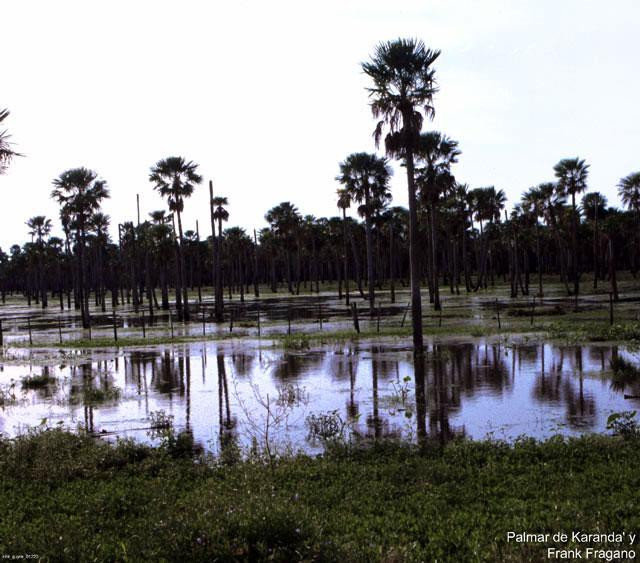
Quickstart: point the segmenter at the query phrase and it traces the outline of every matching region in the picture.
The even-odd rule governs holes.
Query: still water
[[[454,436],[507,439],[525,435],[542,438],[559,433],[564,435],[606,431],[606,419],[612,412],[636,409],[640,404],[638,383],[614,383],[608,362],[617,355],[636,362],[634,354],[614,346],[559,346],[548,343],[505,345],[480,339],[472,342],[429,345],[424,368],[425,402],[416,402],[414,366],[410,349],[395,343],[350,343],[296,352],[273,348],[263,349],[246,342],[188,344],[104,353],[91,360],[44,366],[25,360],[24,365],[3,365],[0,358],[0,432],[10,436],[41,423],[85,428],[106,438],[131,437],[140,441],[151,442],[151,422],[160,410],[172,418],[176,430],[191,430],[196,442],[209,451],[218,451],[222,435],[233,435],[246,448],[256,441],[262,448],[268,440],[271,449],[322,452],[322,444],[310,434],[310,420],[330,420],[347,435],[373,438],[394,437],[415,441],[418,427],[425,428],[428,436],[444,442]],[[49,378],[34,389],[23,386],[25,377]]]

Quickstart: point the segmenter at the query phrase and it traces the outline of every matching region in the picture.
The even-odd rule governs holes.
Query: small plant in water
[[[150,412],[151,425],[150,429],[147,433],[151,439],[156,439],[160,438],[160,447],[164,449],[169,455],[175,458],[192,457],[197,449],[193,438],[193,434],[188,430],[176,433],[173,424],[174,415],[167,415],[164,410]]]
[[[308,394],[305,389],[305,388],[293,383],[285,383],[277,387],[278,396],[277,403],[280,406],[286,406],[293,407],[302,404],[306,405],[308,402]]]
[[[393,392],[389,399],[390,403],[393,404],[405,406],[409,395],[409,383],[411,380],[411,376],[405,376],[399,384],[394,381],[391,382],[393,387]]]
[[[636,414],[636,411],[623,411],[621,412],[615,412],[610,415],[607,420],[607,429],[611,431],[614,435],[618,435],[627,438],[636,437],[640,435],[640,426],[635,418]]]
[[[346,423],[342,419],[337,409],[326,413],[312,414],[307,417],[305,422],[309,431],[308,439],[311,441],[320,440],[324,442],[338,440],[343,438]]]
[[[293,335],[287,335],[282,338],[281,342],[281,346],[286,349],[301,350],[305,349],[309,349],[311,341],[310,335],[305,334],[297,334]]]
[[[39,375],[27,376],[22,379],[22,388],[26,390],[35,389],[41,389],[49,386],[55,384],[56,379],[45,372]]]

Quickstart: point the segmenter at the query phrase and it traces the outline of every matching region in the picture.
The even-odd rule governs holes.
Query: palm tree
[[[556,242],[557,254],[561,278],[568,296],[572,295],[568,284],[567,267],[567,254],[565,251],[565,244],[558,221],[559,215],[561,215],[565,207],[565,194],[558,190],[556,184],[552,182],[545,182],[538,185],[539,196],[543,203],[543,213],[546,223],[550,227]]]
[[[530,187],[522,196],[521,204],[523,212],[530,214],[535,225],[536,249],[536,255],[538,275],[538,296],[543,298],[544,294],[543,290],[542,267],[542,258],[540,244],[540,228],[539,219],[543,217],[544,201],[544,197],[542,191],[536,187]]]
[[[640,172],[634,172],[621,179],[618,185],[618,193],[622,202],[628,209],[634,213],[636,225],[634,236],[636,243],[636,254],[640,245]],[[634,253],[633,268],[635,273],[635,255]]]
[[[222,222],[228,222],[229,214],[224,206],[228,205],[228,200],[226,197],[219,196],[211,198],[212,214],[213,222],[217,222],[218,228],[218,234],[214,233],[215,262],[214,266],[215,270],[215,318],[217,322],[222,322],[224,318],[223,288],[221,250],[222,230]]]
[[[5,172],[13,157],[21,155],[13,150],[9,141],[10,136],[6,130],[0,130],[0,175]],[[9,111],[6,109],[0,109],[0,125],[9,115]]]
[[[380,158],[373,154],[363,153],[355,153],[348,156],[340,165],[340,173],[335,179],[345,186],[346,191],[357,203],[361,204],[358,211],[365,220],[365,224],[367,259],[368,297],[370,308],[370,315],[374,317],[374,274],[372,228],[372,216],[378,210],[384,207],[391,198],[391,194],[389,190],[389,180],[391,173],[386,159]]]
[[[97,179],[97,173],[83,167],[65,171],[57,178],[53,180],[54,188],[50,195],[61,205],[61,216],[69,221],[69,226],[76,230],[76,246],[78,253],[78,297],[80,302],[83,328],[89,328],[90,320],[88,305],[88,295],[86,295],[86,278],[84,252],[86,244],[86,234],[91,215],[100,209],[101,201],[109,197],[106,181]]]
[[[292,247],[297,241],[298,230],[301,221],[301,217],[296,207],[289,202],[283,202],[268,211],[265,215],[265,219],[269,224],[276,237],[281,243],[284,249],[286,257],[286,268],[288,287],[289,293],[294,293],[291,278],[291,255]],[[298,268],[298,282],[299,280],[299,266]]]
[[[337,207],[342,210],[343,236],[343,261],[346,297],[346,305],[349,306],[350,302],[349,277],[348,268],[348,234],[347,227],[346,210],[351,206],[351,197],[348,191],[345,188],[337,190],[338,199],[337,202]]]
[[[373,80],[373,87],[368,88],[373,118],[381,118],[373,132],[377,147],[386,124],[389,130],[385,138],[385,148],[389,156],[403,159],[406,168],[410,219],[409,224],[409,244],[414,354],[422,356],[423,348],[422,313],[420,286],[420,272],[418,256],[418,240],[417,209],[414,172],[414,154],[424,117],[432,118],[434,114],[433,97],[437,90],[435,83],[435,71],[432,67],[441,51],[428,49],[421,40],[409,39],[398,39],[378,44],[371,61],[362,64],[363,71]]]
[[[440,197],[454,188],[455,180],[451,173],[451,165],[457,162],[457,157],[461,154],[457,142],[436,131],[420,134],[416,153],[420,160],[424,163],[424,167],[418,169],[416,178],[420,191],[421,199],[428,208],[430,224],[430,245],[429,245],[432,293],[435,310],[440,310],[438,262],[437,235],[437,214]]]
[[[578,264],[578,253],[577,230],[579,218],[579,212],[576,206],[576,194],[583,192],[587,186],[587,179],[589,166],[582,159],[576,158],[562,160],[554,166],[555,175],[558,180],[557,188],[561,193],[571,195],[572,207],[572,226],[571,231],[572,235],[572,265],[574,285],[575,307],[576,311],[578,307],[579,281]]]
[[[592,221],[594,226],[593,247],[593,263],[594,271],[593,288],[597,289],[598,278],[600,274],[600,233],[599,235],[600,221],[606,212],[607,204],[607,197],[597,191],[588,193],[582,198],[582,206],[586,219]]]
[[[35,248],[38,256],[37,265],[37,284],[41,299],[42,308],[46,308],[48,304],[47,297],[47,292],[43,272],[43,264],[45,260],[44,251],[44,244],[43,239],[50,234],[52,227],[52,221],[44,216],[34,216],[25,223],[30,228],[29,232],[33,243],[35,238]]]
[[[174,246],[171,241],[171,228],[169,224],[171,218],[166,216],[166,210],[158,210],[149,213],[152,223],[150,235],[154,258],[159,267],[159,275],[160,279],[162,310],[169,310],[168,273],[168,266],[172,252]]]
[[[92,214],[89,221],[88,230],[92,231],[95,235],[95,267],[96,273],[95,277],[96,299],[101,305],[103,313],[106,309],[105,298],[106,294],[105,279],[103,268],[105,257],[105,249],[109,241],[108,229],[110,222],[109,216],[101,212],[97,212]]]
[[[187,161],[182,157],[169,157],[159,161],[151,169],[150,180],[161,196],[167,198],[169,210],[177,214],[179,237],[179,242],[177,246],[179,266],[178,278],[183,292],[183,307],[182,316],[185,320],[189,320],[188,294],[186,280],[183,248],[184,242],[181,215],[184,209],[184,199],[191,196],[196,185],[201,183],[202,177],[196,173],[198,165],[191,161]],[[180,292],[178,287],[176,304],[178,307],[179,301],[178,296]]]

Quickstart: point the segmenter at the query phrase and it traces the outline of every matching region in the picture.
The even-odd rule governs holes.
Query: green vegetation
[[[247,332],[237,331],[235,332],[224,332],[213,334],[200,335],[176,336],[165,335],[145,338],[136,336],[128,337],[119,337],[117,341],[113,338],[75,339],[65,340],[61,343],[57,342],[47,343],[39,342],[35,342],[29,347],[38,348],[46,348],[50,347],[63,348],[85,349],[98,348],[111,348],[141,346],[153,346],[167,344],[174,344],[220,340],[224,340],[246,336]],[[28,343],[14,343],[13,346],[29,346]]]
[[[21,384],[22,388],[26,390],[33,389],[40,389],[52,385],[56,384],[56,379],[46,372],[41,373],[43,374],[26,376],[22,379]]]
[[[0,442],[0,553],[34,553],[46,560],[212,561],[216,560],[433,561],[537,561],[543,558],[544,546],[507,542],[507,531],[550,532],[561,530],[636,530],[640,524],[636,508],[640,494],[640,449],[636,438],[593,436],[576,439],[555,438],[542,443],[524,438],[511,446],[493,442],[454,442],[445,447],[419,448],[382,443],[368,448],[340,446],[321,458],[299,456],[266,463],[258,457],[228,465],[218,460],[197,460],[171,455],[167,447],[155,449],[125,441],[112,445],[55,429]]]

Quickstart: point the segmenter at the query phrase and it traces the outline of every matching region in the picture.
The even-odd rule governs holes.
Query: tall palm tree
[[[80,302],[83,328],[89,328],[90,320],[86,287],[85,257],[86,235],[91,215],[100,209],[102,201],[109,197],[106,181],[97,179],[96,172],[83,167],[65,171],[57,178],[53,180],[54,188],[50,194],[61,206],[61,216],[69,221],[69,225],[76,230],[76,246],[78,254],[78,297]]]
[[[106,309],[105,299],[106,293],[105,278],[103,269],[105,258],[106,247],[109,241],[108,229],[110,222],[109,216],[101,212],[97,212],[92,214],[89,221],[88,229],[94,233],[95,237],[95,267],[96,273],[95,277],[96,299],[101,303],[103,313]]]
[[[521,204],[523,212],[530,214],[535,226],[536,250],[536,255],[538,275],[538,297],[544,297],[542,273],[542,258],[540,244],[540,228],[539,219],[543,217],[544,201],[544,197],[541,190],[536,187],[531,187],[522,195]]]
[[[167,199],[169,210],[176,213],[178,222],[179,241],[177,245],[179,265],[179,275],[182,292],[183,307],[182,316],[185,320],[189,320],[188,293],[186,279],[183,247],[184,243],[181,215],[184,209],[184,200],[192,195],[196,184],[202,183],[202,178],[197,172],[198,165],[191,161],[187,161],[182,157],[173,156],[159,161],[152,167],[149,179],[161,196]]]
[[[621,179],[618,185],[618,193],[622,202],[629,210],[633,212],[635,219],[636,227],[634,235],[634,239],[636,242],[636,255],[640,246],[640,172],[634,172]],[[634,259],[631,264],[635,264],[635,254]],[[633,269],[635,273],[635,267]]]
[[[429,245],[432,293],[435,311],[441,309],[439,294],[437,232],[437,209],[441,196],[455,188],[455,180],[451,173],[451,165],[457,162],[457,157],[461,154],[457,142],[436,131],[420,134],[417,147],[416,154],[424,166],[418,170],[416,179],[420,190],[421,199],[428,208],[430,225],[430,245]]]
[[[268,211],[265,215],[265,220],[269,223],[272,230],[284,249],[286,260],[286,268],[288,287],[289,293],[294,293],[291,279],[292,275],[291,270],[291,254],[293,245],[297,243],[299,248],[298,233],[301,217],[297,207],[289,202],[283,202]],[[298,282],[299,280],[299,271],[298,273]]]
[[[556,184],[552,182],[545,182],[538,185],[539,196],[543,203],[543,212],[545,221],[551,230],[556,242],[557,254],[561,278],[568,296],[572,295],[568,284],[567,265],[567,256],[564,239],[560,230],[559,217],[563,212],[566,200],[563,192],[558,190]]]
[[[418,240],[417,209],[414,170],[414,154],[424,118],[432,118],[434,114],[433,97],[437,90],[433,65],[441,51],[426,48],[423,42],[415,39],[399,39],[378,44],[370,61],[362,64],[363,72],[373,80],[373,87],[368,89],[373,117],[380,119],[373,133],[378,147],[385,125],[389,129],[384,141],[388,156],[403,159],[406,168],[410,219],[409,224],[409,243],[414,354],[423,356],[422,310],[420,288],[420,272],[418,256]]]
[[[21,155],[13,150],[9,141],[10,136],[6,130],[0,130],[0,175],[5,172],[13,157]],[[0,125],[9,115],[9,110],[5,109],[0,109]]]
[[[586,219],[593,222],[593,229],[594,233],[593,240],[593,265],[594,269],[593,288],[596,289],[600,272],[600,222],[606,212],[607,204],[607,197],[596,191],[585,194],[582,200],[582,206]]]
[[[44,251],[44,237],[49,235],[52,228],[52,221],[44,216],[33,216],[25,223],[29,228],[29,232],[33,243],[35,237],[35,248],[38,256],[37,265],[37,284],[41,299],[42,308],[46,308],[48,304],[47,299],[47,292],[43,272],[43,265],[45,260]]]
[[[158,269],[159,273],[161,290],[161,301],[163,310],[169,310],[168,273],[168,265],[171,259],[171,254],[173,253],[174,245],[171,241],[172,237],[171,235],[170,218],[166,216],[166,210],[158,210],[149,213],[152,223],[150,235],[154,259],[159,267]]]
[[[221,250],[222,230],[222,222],[228,222],[229,214],[224,206],[228,205],[228,200],[226,197],[218,196],[212,198],[211,202],[212,210],[212,219],[218,224],[218,230],[217,237],[214,231],[215,265],[214,263],[215,273],[215,318],[217,322],[222,322],[224,318],[223,287]]]
[[[34,242],[34,237],[36,243],[40,246],[42,246],[44,237],[50,234],[52,227],[52,221],[44,216],[34,216],[27,220],[26,224],[29,228],[29,233],[32,238],[32,242]]]
[[[345,286],[346,304],[348,307],[350,303],[349,277],[348,268],[348,226],[346,216],[346,210],[351,206],[351,196],[346,188],[337,189],[338,200],[337,201],[337,207],[342,210],[343,238],[343,262]]]
[[[374,317],[374,305],[375,301],[372,226],[372,218],[374,213],[385,205],[392,198],[389,189],[389,180],[391,173],[386,160],[373,154],[363,153],[353,153],[346,158],[344,162],[340,163],[340,173],[335,179],[344,186],[347,192],[353,200],[360,204],[359,213],[365,218],[366,247],[367,255],[368,298],[370,309],[370,315]]]
[[[557,187],[560,192],[571,196],[572,208],[572,225],[571,229],[572,247],[572,265],[574,285],[575,309],[577,310],[578,305],[579,283],[577,230],[579,218],[579,212],[576,205],[576,195],[584,191],[587,186],[587,180],[589,165],[586,164],[584,160],[577,158],[563,159],[554,166],[555,175],[558,180]]]

